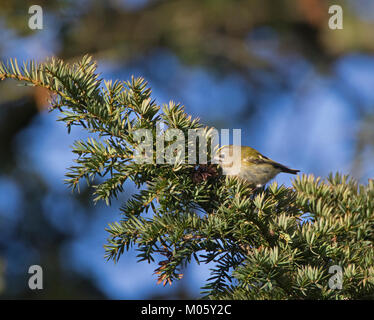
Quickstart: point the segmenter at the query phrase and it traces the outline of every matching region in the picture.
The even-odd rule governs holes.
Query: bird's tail
[[[283,172],[292,174],[296,174],[301,171],[299,170],[291,169],[281,164],[277,163],[276,164],[275,166],[281,170],[281,172]]]
[[[282,171],[288,173],[292,174],[296,174],[301,171],[299,170],[294,169],[286,168],[287,169]]]

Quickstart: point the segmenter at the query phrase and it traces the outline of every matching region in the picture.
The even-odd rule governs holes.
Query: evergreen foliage
[[[242,181],[220,175],[220,169],[212,164],[201,165],[185,164],[178,160],[171,164],[138,163],[134,161],[139,143],[134,134],[137,129],[152,129],[153,139],[173,128],[180,129],[186,134],[188,130],[202,128],[208,137],[211,129],[203,126],[198,119],[193,119],[185,113],[183,106],[172,102],[161,107],[151,98],[151,92],[143,78],[133,78],[128,82],[102,80],[96,72],[96,64],[88,55],[72,65],[55,58],[41,64],[31,61],[20,66],[14,59],[0,65],[0,80],[11,78],[36,86],[47,88],[51,93],[51,110],[59,110],[62,116],[58,119],[65,123],[69,131],[73,125],[83,126],[93,136],[86,141],[76,141],[72,149],[77,158],[67,174],[67,184],[73,189],[79,188],[79,182],[84,178],[94,189],[95,201],[103,200],[108,204],[122,192],[126,179],[133,181],[139,190],[121,209],[121,219],[107,227],[109,237],[106,246],[106,258],[117,261],[125,251],[134,246],[138,252],[139,261],[158,262],[159,267],[155,270],[159,283],[168,284],[183,277],[183,269],[191,260],[212,265],[211,276],[203,287],[205,297],[216,299],[374,299],[374,181],[370,179],[367,185],[360,185],[353,180],[339,174],[331,175],[325,180],[309,175],[298,176],[293,182],[293,188],[287,188],[273,183],[263,190],[255,190]],[[330,272],[333,265],[342,269],[341,288],[334,288],[340,272]],[[156,130],[158,123],[163,123],[164,131]],[[97,176],[105,178],[97,183]],[[150,208],[154,214],[147,214]],[[172,143],[172,138],[165,145]]]

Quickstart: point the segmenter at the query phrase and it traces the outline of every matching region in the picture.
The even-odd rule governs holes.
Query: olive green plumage
[[[227,145],[229,146],[224,146],[219,149],[215,158],[219,163],[223,170],[223,174],[231,176],[237,176],[258,187],[262,186],[275,177],[279,173],[283,172],[292,174],[296,174],[300,171],[298,170],[291,169],[270,159],[251,147],[245,146],[239,146]],[[239,160],[239,151],[240,153],[240,163]]]

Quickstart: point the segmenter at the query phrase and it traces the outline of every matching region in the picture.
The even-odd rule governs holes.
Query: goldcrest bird
[[[250,184],[260,188],[277,175],[282,172],[293,174],[297,174],[300,170],[291,169],[270,159],[251,147],[245,146],[239,146],[227,145],[218,149],[214,159],[219,163],[222,168],[224,175],[237,176],[246,181]]]

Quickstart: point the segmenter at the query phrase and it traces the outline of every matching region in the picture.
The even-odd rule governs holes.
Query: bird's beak
[[[221,167],[228,168],[233,166],[234,162],[231,158],[226,159],[224,154],[222,153],[217,153],[215,157],[213,158],[214,162],[213,163],[219,164]]]

